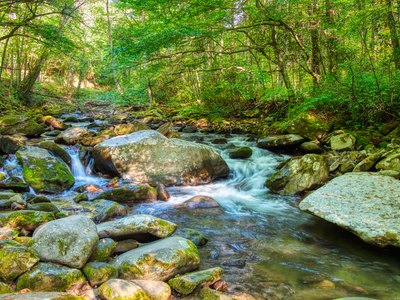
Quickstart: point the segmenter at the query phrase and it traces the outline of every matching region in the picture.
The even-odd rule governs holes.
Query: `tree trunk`
[[[393,52],[393,58],[396,70],[400,70],[400,45],[397,33],[396,27],[396,23],[392,10],[392,5],[391,0],[386,0],[386,3],[388,7],[387,16],[387,24],[389,28],[390,32],[391,46],[392,44]]]

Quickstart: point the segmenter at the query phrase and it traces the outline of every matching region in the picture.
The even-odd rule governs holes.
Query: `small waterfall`
[[[93,173],[94,167],[94,162],[93,158],[90,158],[89,162],[86,168],[86,173],[90,175],[94,174]]]
[[[5,161],[4,159],[4,164],[2,168],[2,171],[7,175],[11,177],[18,177],[22,178],[22,168],[18,161],[18,160],[15,155],[8,155],[8,157]]]

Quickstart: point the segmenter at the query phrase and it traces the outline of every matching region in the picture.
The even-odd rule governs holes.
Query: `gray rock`
[[[20,211],[12,212],[8,213],[0,214],[0,225],[9,227],[10,228],[18,230],[34,230],[40,226],[46,223],[55,219],[53,213],[47,212],[43,212],[27,210]]]
[[[111,279],[115,279],[118,278],[118,272],[116,268],[110,265],[103,262],[93,262],[89,263],[83,268],[83,272],[88,280],[90,285],[92,286],[96,286],[101,284]]]
[[[137,180],[144,181],[154,186],[161,184],[168,185],[192,185],[209,183],[213,179],[220,176],[226,176],[229,172],[229,167],[219,154],[214,151],[211,147],[204,145],[177,139],[168,139],[156,131],[148,130],[144,130],[121,137],[116,137],[108,140],[94,147],[92,153],[96,166],[101,172],[114,174],[127,179],[134,178]]]
[[[99,294],[102,299],[107,300],[128,300],[147,299],[151,299],[150,295],[149,295],[140,287],[134,283],[130,281],[119,279],[111,279],[101,285],[99,289]]]
[[[121,278],[126,279],[137,279],[163,281],[168,280],[179,274],[183,274],[194,270],[199,266],[200,260],[196,246],[190,241],[186,239],[178,237],[170,237],[165,239],[148,244],[123,254],[110,262],[110,264],[115,266],[118,270]]]
[[[195,196],[191,198],[180,204],[178,205],[182,207],[193,208],[220,208],[222,207],[217,201],[212,198],[207,196],[203,196],[199,195],[200,196]]]
[[[33,300],[83,300],[83,298],[81,297],[72,295],[68,293],[56,292],[27,292],[29,293],[12,294],[8,294],[0,295],[0,300],[28,300],[26,299]]]
[[[57,143],[69,145],[73,145],[79,143],[84,139],[88,137],[92,137],[95,136],[95,133],[86,129],[79,127],[72,127],[63,132],[56,137],[54,141]]]
[[[103,223],[97,225],[97,233],[100,238],[111,238],[115,240],[123,240],[132,238],[139,241],[145,241],[168,237],[174,233],[177,227],[177,225],[171,222],[157,218],[157,217],[141,214],[143,215],[132,215],[116,220]]]
[[[338,134],[340,135],[335,135],[331,137],[331,149],[337,151],[351,151],[355,150],[356,138],[353,136],[349,134]]]
[[[352,232],[366,242],[377,246],[384,247],[389,245],[400,247],[400,238],[398,235],[400,231],[400,225],[397,220],[399,215],[398,204],[400,189],[400,182],[391,177],[379,175],[375,173],[350,173],[336,178],[304,199],[300,204],[301,209],[342,227]]]
[[[300,145],[300,151],[304,154],[309,154],[307,153],[314,154],[321,154],[323,151],[323,149],[321,148],[316,144],[312,142],[305,142]]]
[[[117,242],[116,249],[115,247],[114,253],[122,253],[135,249],[139,247],[139,242],[135,241],[137,240],[130,239],[126,239],[128,240],[124,240]]]
[[[118,187],[102,192],[93,199],[103,199],[110,200],[118,202],[126,202],[130,201],[139,202],[152,202],[157,200],[157,193],[155,189],[150,186],[146,185],[137,185],[133,186],[129,185],[130,186],[122,186]]]
[[[147,292],[150,296],[152,296],[154,300],[167,300],[170,298],[171,294],[171,289],[167,283],[161,281],[139,280],[132,280],[130,281],[134,283],[137,285]]]
[[[16,135],[8,136],[0,136],[0,151],[2,151],[7,154],[15,154],[19,146],[24,145],[26,144],[25,139],[23,136],[15,134]]]
[[[48,261],[63,264],[75,268],[82,268],[98,244],[99,238],[96,229],[96,225],[89,219],[83,216],[72,216],[47,223],[38,228],[33,235],[34,245],[32,246],[42,261]]]
[[[279,147],[292,146],[300,144],[305,141],[305,138],[301,136],[293,134],[290,134],[286,135],[281,135],[271,136],[263,138],[258,139],[257,144],[258,147],[263,148],[274,148]]]
[[[251,157],[253,152],[251,148],[249,147],[241,147],[239,148],[238,148],[230,150],[227,151],[230,158],[235,159],[245,159]]]
[[[102,238],[104,239],[100,239],[98,244],[89,259],[88,262],[103,262],[107,260],[114,252],[114,250],[116,247],[116,242],[113,240],[109,238]]]

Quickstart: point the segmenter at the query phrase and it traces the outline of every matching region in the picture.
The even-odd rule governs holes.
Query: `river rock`
[[[80,270],[54,264],[55,263],[46,263],[40,262],[39,264],[26,273],[20,276],[16,282],[16,287],[17,291],[25,289],[36,292],[40,291],[43,292],[63,292],[74,285],[82,286],[87,281]]]
[[[118,202],[125,202],[129,201],[140,202],[142,201],[149,202],[157,201],[157,193],[155,189],[150,186],[146,185],[130,185],[128,186],[122,186],[111,189],[103,192],[96,196],[94,199],[103,199],[110,200]]]
[[[0,182],[0,190],[2,189],[7,190],[11,190],[15,192],[28,192],[29,190],[29,185],[26,183],[22,181],[23,180],[17,177],[10,177],[5,180],[1,181]]]
[[[400,225],[397,220],[399,215],[398,202],[400,191],[400,182],[391,177],[379,175],[375,173],[349,173],[336,178],[304,199],[300,204],[301,209],[342,227],[352,232],[366,242],[377,246],[384,247],[389,245],[400,247]]]
[[[228,150],[227,152],[230,158],[235,159],[245,159],[251,157],[251,156],[253,152],[251,148],[249,147],[241,147],[236,149]]]
[[[219,267],[206,270],[187,274],[170,279],[168,282],[171,287],[179,293],[183,295],[187,295],[193,292],[197,288],[203,287],[207,287],[211,285],[222,277],[223,273],[222,268]]]
[[[116,126],[114,130],[115,134],[119,136],[121,135],[125,135],[140,131],[145,130],[150,130],[150,127],[145,124],[145,123],[137,121],[135,121],[129,124],[121,124]]]
[[[81,203],[83,211],[83,214],[87,216],[96,223],[108,221],[110,219],[118,217],[124,217],[127,213],[127,208],[113,201],[103,200],[99,200],[79,202]]]
[[[165,238],[171,235],[175,232],[177,225],[171,222],[157,218],[157,217],[141,214],[143,215],[131,215],[124,218],[114,220],[97,225],[97,233],[100,238],[111,238],[115,240],[123,240],[132,238],[139,241],[147,241],[148,239],[153,240],[159,238]]]
[[[352,172],[353,171],[355,167],[354,163],[350,162],[346,162],[341,165],[340,166],[340,171],[341,173],[345,173]]]
[[[166,137],[169,139],[175,138],[177,139],[181,139],[181,137],[180,133],[176,130],[171,130],[167,135]]]
[[[305,138],[301,136],[293,134],[290,134],[286,135],[281,135],[271,136],[263,138],[258,139],[257,144],[258,147],[263,148],[274,148],[279,147],[292,146],[300,144],[305,141]]]
[[[1,192],[0,193],[0,200],[4,200],[9,199],[15,196],[19,196],[20,194],[9,191],[3,191]]]
[[[114,266],[119,270],[120,278],[127,279],[137,279],[148,280],[165,281],[179,274],[183,274],[195,270],[200,265],[200,258],[196,246],[189,240],[179,237],[170,237],[165,239],[144,245],[138,248],[125,253],[112,260],[110,264]]]
[[[59,210],[56,205],[55,205],[52,203],[36,203],[38,204],[33,204],[28,206],[27,209],[29,210],[46,212],[50,212],[54,214],[55,216],[59,211]]]
[[[188,228],[184,228],[179,232],[179,236],[188,239],[193,242],[196,246],[202,246],[206,244],[207,244],[208,240],[205,235],[195,230]]]
[[[183,132],[188,133],[194,133],[198,131],[197,127],[196,126],[192,126],[193,125],[189,126],[185,126],[183,129]],[[216,133],[218,133],[217,131]]]
[[[0,283],[0,295],[5,294],[13,293],[14,291],[10,286],[5,283],[1,282]]]
[[[227,143],[227,139],[223,138],[216,138],[212,140],[211,143],[214,144],[225,144]]]
[[[214,151],[211,147],[204,145],[176,139],[168,139],[156,131],[148,130],[143,130],[126,136],[113,138],[98,145],[93,148],[92,154],[98,168],[101,172],[114,174],[127,179],[132,178],[140,181],[144,181],[154,186],[161,184],[168,185],[192,185],[209,183],[213,179],[220,176],[226,176],[229,172],[229,167],[219,154]]]
[[[93,262],[89,263],[83,268],[83,272],[88,280],[90,285],[92,286],[96,286],[101,284],[111,279],[115,279],[118,278],[118,272],[116,268],[110,265],[103,262]]]
[[[395,152],[389,155],[377,164],[375,167],[378,170],[393,170],[399,172],[400,172],[400,153]]]
[[[370,170],[379,160],[381,156],[384,152],[384,150],[382,150],[366,158],[359,163],[354,167],[353,172],[365,172]]]
[[[102,238],[104,239],[100,239],[98,244],[89,259],[88,262],[103,262],[107,260],[113,253],[115,248],[116,248],[116,242],[113,240],[109,238]]]
[[[68,116],[64,118],[64,122],[68,122],[75,123],[79,122],[78,118],[75,116]]]
[[[41,148],[51,151],[54,155],[58,157],[67,164],[70,165],[71,163],[71,158],[67,151],[53,142],[51,141],[43,141],[38,144],[38,147]]]
[[[137,285],[147,292],[154,300],[167,300],[170,298],[171,294],[171,289],[167,283],[161,281],[139,280],[132,280],[130,281],[134,283]]]
[[[73,145],[79,143],[85,138],[90,137],[94,137],[95,133],[86,129],[79,127],[72,127],[63,132],[59,135],[53,140],[57,143],[69,145]]]
[[[115,247],[114,253],[122,253],[135,249],[139,247],[139,242],[133,239],[127,239],[125,240],[124,240],[117,242],[116,249]]]
[[[61,121],[54,117],[50,116],[46,116],[42,118],[42,122],[46,124],[48,126],[52,128],[52,130],[56,129],[57,130],[65,130],[69,128],[69,125],[65,124]]]
[[[56,292],[26,292],[28,293],[8,294],[0,295],[0,300],[28,300],[26,299],[33,300],[87,300],[87,298],[78,296],[75,296],[68,293]]]
[[[20,134],[28,137],[32,137],[37,136],[45,132],[45,128],[39,125],[35,122],[25,115],[4,115],[0,120],[0,135],[9,135]]]
[[[23,136],[17,134],[10,136],[11,135],[0,136],[0,151],[1,151],[7,154],[15,154],[19,146],[24,145],[26,144],[25,139]]]
[[[171,197],[165,186],[162,184],[161,184],[156,187],[157,197],[157,199],[163,201],[168,201]]]
[[[20,230],[24,229],[25,230],[34,230],[40,226],[55,219],[54,214],[47,212],[36,211],[26,210],[22,210],[24,211],[19,211],[1,214],[0,215],[0,223],[2,226],[6,226],[13,229]]]
[[[82,145],[89,147],[94,147],[94,146],[103,142],[117,135],[114,134],[112,135],[102,135],[91,137],[84,138],[81,142]]]
[[[38,196],[34,197],[31,201],[30,199],[30,202],[35,203],[49,203],[51,202],[49,198],[45,196]]]
[[[312,142],[305,142],[300,145],[300,151],[304,154],[321,154],[323,151],[323,149],[321,148],[316,144]]]
[[[78,203],[82,201],[89,201],[88,195],[83,193],[82,193],[80,194],[79,194],[73,199],[75,203]]]
[[[7,239],[11,240],[18,236],[19,235],[19,231],[15,230],[11,228],[5,227],[1,227],[0,230],[0,240],[7,240]]]
[[[157,130],[157,132],[158,132],[163,135],[167,137],[168,133],[170,132],[173,125],[173,123],[171,122],[167,122],[169,123],[166,123],[160,126]]]
[[[400,173],[396,171],[392,170],[382,170],[378,172],[378,174],[386,176],[389,176],[395,179],[399,179],[400,177]]]
[[[107,300],[136,300],[141,299],[146,300],[150,300],[152,299],[150,295],[146,293],[143,289],[134,283],[130,281],[119,279],[111,279],[101,285],[99,289],[99,294],[102,299]]]
[[[331,126],[320,120],[319,120],[307,113],[302,113],[297,117],[293,120],[288,123],[286,128],[287,132],[293,134],[297,134],[310,140],[320,139],[323,135],[329,131],[330,127]]]
[[[96,225],[89,219],[83,216],[76,215],[53,221],[43,225],[36,230],[33,235],[34,244],[33,248],[39,256],[42,261],[48,261],[63,264],[75,268],[82,268],[98,244],[99,238],[96,229]]]
[[[194,299],[198,300],[196,299],[205,300],[211,299],[214,300],[231,300],[236,299],[231,297],[230,297],[221,292],[206,288],[201,288],[203,289],[200,289],[196,296],[199,297]]]
[[[36,192],[59,193],[72,187],[75,182],[75,180],[67,165],[63,163],[57,158],[53,156],[46,150],[41,148],[29,146],[23,146],[17,151],[16,156],[23,166],[23,176],[25,180]]]
[[[350,134],[346,133],[345,134],[341,134],[332,136],[330,141],[331,147],[332,150],[339,151],[351,151],[355,150],[356,138]]]
[[[24,273],[30,270],[39,260],[39,258],[33,249],[22,245],[14,241],[10,240],[2,240],[0,243],[0,280],[7,283],[12,281],[19,276]]]
[[[282,167],[279,171],[275,173],[268,179],[267,179],[265,184],[267,188],[274,192],[285,195],[292,195],[300,193],[313,188],[323,183],[328,179],[329,173],[329,167],[327,158],[323,155],[311,154],[307,154],[302,157],[294,157]]]
[[[200,196],[195,196],[191,198],[180,204],[178,205],[182,207],[193,208],[220,208],[221,206],[217,201],[210,197],[206,196]]]

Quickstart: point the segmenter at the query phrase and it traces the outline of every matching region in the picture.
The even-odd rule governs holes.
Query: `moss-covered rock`
[[[196,288],[203,287],[207,287],[217,281],[222,277],[223,273],[222,268],[219,267],[206,270],[187,274],[170,279],[168,282],[171,287],[179,293],[183,295],[187,295],[193,292]]]
[[[50,199],[48,197],[44,196],[37,196],[33,198],[30,202],[35,203],[35,204],[38,203],[51,203]]]
[[[25,138],[22,136],[17,134],[11,135],[13,136],[8,135],[0,136],[0,151],[2,151],[7,154],[15,154],[19,146],[27,144],[26,143]]]
[[[102,299],[107,300],[153,300],[153,298],[148,294],[140,287],[134,283],[126,280],[118,279],[111,279],[101,285],[99,289],[99,294]]]
[[[0,217],[0,223],[2,226],[6,226],[13,229],[20,230],[24,229],[27,230],[34,230],[40,226],[55,219],[53,214],[48,212],[35,211],[27,210],[19,211],[9,213],[1,214]]]
[[[70,165],[71,163],[71,158],[67,151],[53,142],[51,141],[44,141],[39,143],[38,147],[49,150],[52,153],[56,156],[62,159],[66,164]]]
[[[104,238],[99,240],[99,242],[97,246],[90,257],[89,258],[88,262],[103,262],[107,260],[113,253],[115,248],[116,248],[116,243],[113,239],[109,238]]]
[[[0,182],[0,189],[9,190],[16,192],[25,192],[29,191],[29,184],[25,183],[26,182],[21,182],[22,180],[21,181],[13,180],[13,177],[10,177]]]
[[[59,292],[28,292],[26,293],[8,294],[0,295],[0,300],[28,300],[26,299],[33,300],[87,300],[87,298],[79,296],[75,296],[67,293]]]
[[[11,228],[5,227],[1,227],[0,230],[0,240],[5,240],[9,239],[11,240],[18,236],[19,235],[19,231],[16,230]]]
[[[82,271],[87,279],[88,279],[90,285],[92,286],[96,286],[101,284],[111,279],[119,278],[118,277],[118,272],[116,268],[110,265],[103,262],[93,262],[86,264]]]
[[[207,244],[208,240],[206,236],[203,234],[195,230],[188,228],[184,228],[179,232],[179,236],[190,240],[197,246],[202,246],[206,244]]]
[[[4,180],[6,177],[6,175],[0,172],[0,181]],[[0,164],[0,166],[1,166],[1,165]]]
[[[0,283],[0,295],[5,294],[13,293],[14,291],[10,286],[5,283],[1,282]]]
[[[320,139],[323,135],[329,132],[331,126],[309,114],[303,113],[297,117],[293,120],[288,123],[286,127],[287,132],[293,134],[297,134],[310,140]]]
[[[354,167],[353,172],[364,172],[368,171],[374,167],[374,166],[379,160],[381,156],[384,152],[384,150],[382,150],[366,158],[359,163]]]
[[[16,242],[27,247],[32,247],[34,243],[34,242],[31,237],[15,237],[14,240]]]
[[[53,140],[57,143],[69,145],[73,145],[79,143],[84,139],[86,138],[95,136],[95,132],[79,127],[72,127],[63,132],[59,135]]]
[[[389,155],[379,162],[375,167],[378,170],[393,170],[399,172],[400,172],[400,153],[394,152],[393,153]]]
[[[96,223],[108,221],[110,219],[118,217],[124,217],[127,213],[127,208],[124,206],[117,203],[113,201],[103,200],[96,200],[92,201],[84,201],[79,203],[82,205],[83,210],[83,214],[90,218]]]
[[[347,162],[343,163],[340,167],[340,171],[341,173],[345,173],[352,172],[353,171],[355,167],[354,163],[350,162]]]
[[[245,159],[251,157],[251,156],[253,152],[251,148],[249,147],[239,147],[241,148],[231,149],[233,150],[228,150],[228,154],[230,158],[235,159]]]
[[[0,280],[4,282],[10,282],[22,274],[30,270],[39,260],[37,255],[34,250],[28,247],[22,245],[14,241],[10,240],[4,240],[0,242]]]
[[[206,288],[202,288],[196,294],[197,298],[201,300],[232,300],[236,298],[232,298],[221,292],[211,289]]]
[[[76,182],[68,167],[57,158],[51,155],[47,150],[40,148],[29,146],[23,146],[17,151],[16,156],[23,166],[23,176],[26,182],[37,192],[59,193],[70,188]]]
[[[33,204],[29,205],[27,209],[30,210],[37,211],[50,212],[54,214],[55,216],[59,211],[59,210],[56,205],[55,205],[52,203],[35,203],[37,204]]]
[[[380,175],[392,177],[395,179],[399,179],[400,177],[400,172],[399,172],[392,170],[382,170],[378,172]]]
[[[324,155],[310,154],[304,155],[306,156],[293,158],[283,166],[279,171],[275,173],[268,179],[267,179],[265,184],[267,188],[274,192],[285,195],[292,195],[300,193],[313,188],[323,183],[328,179],[329,171],[328,159]]]
[[[330,141],[331,149],[337,151],[352,151],[355,149],[356,139],[353,135],[346,133],[345,134],[341,134],[332,136]]]
[[[59,130],[63,130],[62,131],[67,129],[70,127],[66,124],[65,124],[56,118],[52,116],[44,116],[46,117],[42,117],[42,122],[53,129]]]
[[[170,299],[171,293],[171,289],[169,285],[164,282],[160,281],[142,280],[132,280],[130,281],[136,284],[144,290],[155,300],[166,300]]]
[[[88,147],[94,147],[94,146],[103,142],[115,136],[115,134],[113,135],[102,135],[93,137],[89,137],[82,139],[81,144]]]
[[[97,225],[97,232],[100,238],[111,238],[117,240],[121,240],[133,238],[139,241],[144,241],[167,237],[171,235],[175,232],[177,225],[171,222],[157,218],[157,217],[141,214],[143,215],[132,215],[116,220],[103,223]]]
[[[143,201],[148,202],[152,202],[157,200],[157,193],[155,189],[150,186],[146,185],[136,185],[134,186],[131,185],[127,186],[122,186],[111,189],[103,192],[96,196],[93,200],[100,199],[110,200],[118,202],[125,202],[130,201],[139,202]]]
[[[28,289],[31,291],[54,292],[56,291],[63,292],[73,285],[82,285],[86,282],[85,278],[80,270],[54,264],[55,263],[45,263],[41,262],[36,266],[26,273],[20,276],[16,282],[16,289],[19,291],[24,289]]]
[[[323,149],[321,148],[316,144],[312,142],[305,142],[300,145],[300,151],[304,154],[321,154],[323,151]]]
[[[258,147],[267,149],[270,148],[276,148],[290,146],[294,146],[300,144],[305,141],[305,138],[301,136],[293,134],[289,134],[287,135],[281,135],[271,136],[263,138],[258,139],[257,144]]]
[[[74,202],[78,203],[82,201],[89,201],[88,195],[83,193],[82,193],[80,194],[79,194],[74,198]]]
[[[129,124],[121,124],[116,126],[114,130],[115,134],[119,136],[121,135],[125,135],[140,131],[144,130],[148,130],[151,128],[145,124],[145,123],[137,121],[135,121]]]
[[[7,115],[0,118],[0,135],[9,135],[20,134],[29,137],[37,136],[45,132],[45,128],[39,125],[35,122],[25,115]]]

